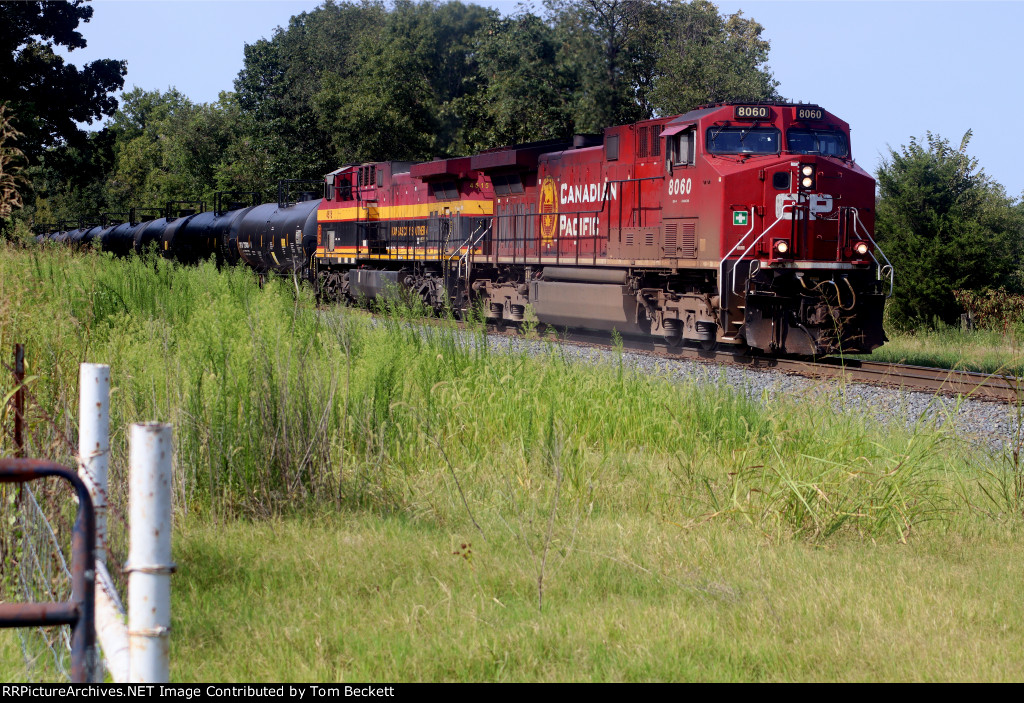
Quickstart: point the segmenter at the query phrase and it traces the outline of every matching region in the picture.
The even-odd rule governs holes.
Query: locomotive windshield
[[[780,135],[779,130],[772,128],[722,127],[710,127],[707,132],[707,152],[714,154],[779,154]]]
[[[804,154],[812,154],[844,158],[848,156],[849,149],[845,134],[835,131],[800,129],[793,128],[787,131],[787,148],[790,152]]]

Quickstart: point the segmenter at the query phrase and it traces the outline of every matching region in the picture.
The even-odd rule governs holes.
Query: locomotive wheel
[[[704,340],[699,342],[700,348],[704,351],[710,352],[715,351],[718,345],[717,340]]]

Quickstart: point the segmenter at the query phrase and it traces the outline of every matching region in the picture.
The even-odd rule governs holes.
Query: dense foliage
[[[1007,286],[1011,291],[1020,289],[1021,236],[1024,232],[1024,212],[1007,197],[1003,188],[988,178],[966,150],[971,136],[969,131],[956,149],[944,138],[928,133],[924,144],[914,139],[899,151],[893,150],[877,172],[880,195],[876,227],[879,241],[897,269],[898,282],[889,313],[897,324],[914,325],[956,322],[962,308],[954,296],[955,290],[978,290]]]

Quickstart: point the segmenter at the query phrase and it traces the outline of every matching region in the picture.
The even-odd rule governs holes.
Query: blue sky
[[[1019,152],[1011,147],[1024,140],[1024,83],[1019,76],[1024,64],[1024,2],[942,2],[935,0],[916,2],[789,0],[731,0],[716,3],[724,14],[739,11],[761,22],[772,45],[769,65],[785,98],[819,104],[851,123],[854,158],[873,173],[884,155],[931,130],[957,145],[968,128],[974,131],[968,151],[1015,198],[1024,192],[1024,171],[1016,162]],[[313,9],[321,3],[309,0],[96,0],[93,21],[80,27],[89,45],[67,57],[77,63],[104,57],[128,60],[126,86],[165,90],[172,85],[197,102],[214,101],[220,91],[233,89],[233,80],[242,66],[244,45],[272,35],[275,27],[286,25],[290,16]],[[517,0],[476,1],[508,13],[516,10]]]

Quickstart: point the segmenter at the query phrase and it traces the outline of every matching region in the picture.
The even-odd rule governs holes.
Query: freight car
[[[96,242],[113,251],[139,250],[155,240],[164,255],[190,261],[213,255],[227,262],[240,261],[262,273],[298,273],[310,280],[320,296],[355,302],[401,294],[417,296],[428,307],[465,314],[474,308],[491,321],[516,324],[530,316],[541,324],[663,338],[668,344],[738,345],[769,354],[825,355],[837,352],[870,352],[885,341],[881,315],[893,282],[893,269],[873,239],[875,181],[851,159],[849,125],[817,105],[778,103],[723,103],[702,107],[685,114],[608,128],[603,133],[489,150],[475,155],[419,163],[395,161],[346,165],[324,177],[322,197],[289,195],[296,182],[283,182],[276,204],[243,203],[229,193],[210,212],[166,213],[158,220],[59,233],[61,241]]]

